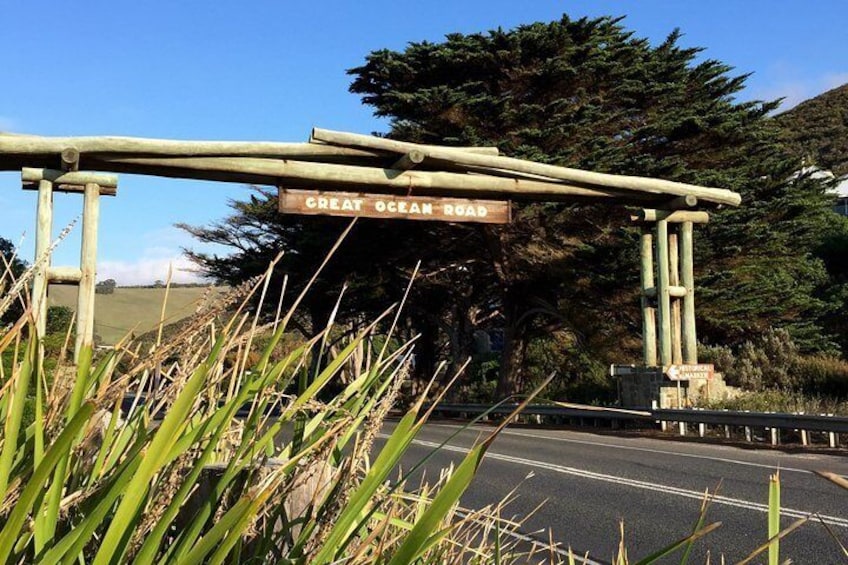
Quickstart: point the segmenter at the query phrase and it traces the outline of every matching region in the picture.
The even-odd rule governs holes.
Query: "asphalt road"
[[[813,474],[812,470],[827,470],[848,476],[848,456],[813,453],[789,453],[768,449],[753,449],[639,437],[613,436],[574,431],[507,428],[493,444],[474,482],[461,501],[465,507],[477,508],[500,500],[521,482],[517,500],[509,507],[515,515],[526,515],[542,502],[546,503],[525,523],[524,531],[534,537],[546,540],[548,527],[554,540],[602,562],[611,561],[620,541],[620,522],[624,522],[626,546],[631,563],[691,533],[706,489],[719,491],[707,514],[707,522],[722,521],[721,527],[698,542],[690,563],[718,562],[722,554],[730,564],[743,558],[768,538],[766,509],[769,475],[780,469],[782,496],[782,526],[786,527],[800,517],[817,512],[842,543],[848,546],[848,492]],[[428,423],[402,462],[407,469],[453,434],[460,432],[425,465],[429,476],[452,461],[459,461],[476,439],[492,429],[484,426],[461,431],[461,426],[449,423]],[[790,557],[793,563],[822,565],[848,562],[837,542],[821,523],[811,520],[792,533],[781,545],[781,562]],[[395,424],[388,422],[384,431],[388,435]],[[679,563],[680,555],[663,562]],[[754,563],[767,561],[764,555]]]

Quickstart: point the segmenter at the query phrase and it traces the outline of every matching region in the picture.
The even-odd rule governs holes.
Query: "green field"
[[[95,333],[103,344],[113,344],[131,332],[137,336],[154,329],[159,322],[165,292],[164,288],[118,288],[111,294],[97,294],[95,302]],[[206,290],[206,287],[180,287],[170,289],[165,317],[165,324],[173,323],[194,313]],[[49,304],[66,306],[76,310],[77,290],[75,286],[52,285],[49,290]],[[222,292],[223,287],[212,289],[216,293]]]

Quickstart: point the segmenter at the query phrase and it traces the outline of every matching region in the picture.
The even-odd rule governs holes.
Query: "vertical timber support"
[[[31,168],[24,167],[21,172],[23,189],[38,189],[38,203],[35,259],[38,269],[34,277],[32,292],[32,302],[37,331],[42,337],[46,329],[47,305],[46,297],[49,283],[78,285],[78,295],[76,315],[76,337],[74,351],[74,363],[78,362],[83,346],[93,346],[97,242],[100,195],[114,196],[117,192],[117,176],[113,175],[78,171],[79,153],[74,147],[62,151],[61,157],[63,170]],[[82,241],[80,267],[52,267],[49,255],[52,232],[53,192],[77,193],[83,195]]]
[[[80,262],[81,276],[79,283],[78,296],[76,336],[74,355],[74,362],[78,363],[80,354],[84,347],[93,347],[96,270],[97,236],[99,217],[99,209],[100,187],[95,183],[86,183],[84,191],[81,256]]]
[[[654,287],[653,238],[652,231],[649,226],[643,225],[641,229],[640,245],[641,273],[641,283],[642,291],[641,295],[643,340],[643,361],[646,366],[657,366],[656,316],[656,310],[651,300],[647,294],[649,289]]]
[[[683,363],[682,357],[681,328],[681,297],[674,297],[670,300],[671,312],[670,320],[671,322],[671,341],[672,363],[677,364]],[[672,224],[668,237],[669,244],[668,248],[669,254],[669,284],[674,287],[679,287],[680,283],[680,269],[678,237],[678,224]]]
[[[32,295],[31,301],[35,320],[36,334],[41,341],[46,333],[47,305],[47,292],[49,281],[49,271],[51,263],[49,252],[52,237],[53,215],[53,183],[48,180],[39,180],[38,187],[37,222],[35,238],[35,261],[38,266],[33,276]],[[40,355],[44,350],[39,346]]]
[[[681,283],[686,290],[683,300],[682,325],[683,362],[689,364],[698,364],[695,312],[693,242],[693,224],[690,220],[680,224]]]
[[[666,366],[672,364],[671,337],[671,313],[669,287],[669,255],[668,224],[667,220],[658,220],[656,224],[657,239],[656,244],[657,284],[656,291],[659,334],[659,361],[661,365]]]

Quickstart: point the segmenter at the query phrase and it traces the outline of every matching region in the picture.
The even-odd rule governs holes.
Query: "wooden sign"
[[[358,216],[376,218],[503,224],[511,222],[511,207],[509,202],[499,201],[417,196],[405,196],[326,191],[297,190],[279,188],[279,212],[286,213],[354,217]]]
[[[669,377],[670,380],[678,381],[696,379],[712,379],[714,372],[714,364],[677,364],[668,366],[665,370],[665,374]]]

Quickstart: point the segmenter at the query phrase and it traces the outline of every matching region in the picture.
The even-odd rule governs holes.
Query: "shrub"
[[[803,356],[795,359],[791,369],[796,382],[802,384],[802,390],[808,393],[829,396],[842,399],[848,398],[848,362],[837,357],[824,355]]]

